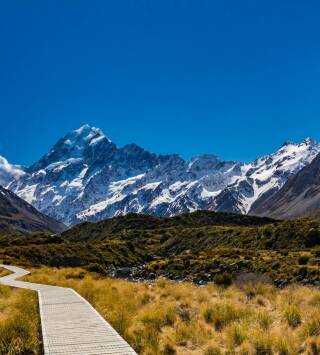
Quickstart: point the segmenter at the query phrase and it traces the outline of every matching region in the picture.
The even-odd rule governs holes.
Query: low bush
[[[301,255],[298,259],[298,264],[301,265],[307,265],[309,261],[310,257],[306,255]]]
[[[86,268],[88,271],[93,272],[104,274],[106,273],[105,269],[99,264],[95,263],[93,264],[89,264]]]
[[[215,275],[214,279],[213,280],[216,285],[226,287],[230,286],[232,283],[232,276],[228,273],[221,273],[223,274],[219,274]]]

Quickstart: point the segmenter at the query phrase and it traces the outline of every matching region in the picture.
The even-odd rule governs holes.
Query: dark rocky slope
[[[289,179],[286,183],[278,192],[255,207],[250,213],[253,214],[263,216],[268,216],[276,218],[290,219],[300,217],[313,215],[319,211],[320,207],[320,155],[318,155],[312,162],[295,175]]]
[[[51,218],[41,213],[29,204],[10,191],[0,186],[0,234],[24,234],[32,232],[54,232],[54,233],[63,231],[65,227],[62,223],[58,222]]]

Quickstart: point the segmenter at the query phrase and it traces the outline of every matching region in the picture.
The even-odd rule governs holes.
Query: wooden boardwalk
[[[5,265],[0,265],[13,273],[0,279],[0,283],[14,287],[34,290],[38,292],[44,350],[45,355],[99,355],[103,354],[124,355],[131,355],[136,353],[123,339],[102,317],[90,304],[77,293],[73,289],[61,287],[17,281],[16,279],[29,274],[29,272],[17,267]]]

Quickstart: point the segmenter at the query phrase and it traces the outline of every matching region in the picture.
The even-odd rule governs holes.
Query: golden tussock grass
[[[0,285],[0,355],[12,355],[41,354],[41,348],[39,330],[38,302],[36,293],[29,291],[17,289],[12,289],[6,286]]]
[[[224,288],[212,285],[199,288],[189,283],[173,283],[160,278],[154,283],[132,283],[127,281],[107,278],[79,269],[67,269],[42,268],[33,270],[32,275],[28,277],[29,281],[72,287],[88,300],[136,350],[141,355],[186,355],[201,354],[205,355],[228,354],[320,354],[320,289],[300,286],[292,286],[282,290],[263,284]]]
[[[9,271],[5,269],[0,267],[0,277],[3,277],[8,275],[11,273]]]

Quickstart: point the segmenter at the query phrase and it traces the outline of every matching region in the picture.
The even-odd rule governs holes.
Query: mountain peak
[[[112,143],[99,128],[93,127],[87,124],[85,124],[79,128],[68,133],[55,144],[50,151],[35,164],[30,167],[28,171],[33,172],[40,169],[44,169],[53,164],[60,163],[73,159],[91,158],[94,156],[93,151],[104,151],[107,147],[111,147]]]
[[[313,139],[309,137],[307,137],[303,142],[304,144],[309,145],[314,145],[318,143]]]
[[[297,143],[290,141],[286,141],[282,144],[281,149],[282,147],[293,146],[303,146],[301,145],[313,146],[318,144],[315,140],[309,137],[307,137],[307,138],[302,141],[303,142]]]
[[[281,148],[284,147],[291,145],[292,145],[296,144],[291,141],[285,141],[281,146]]]
[[[91,129],[91,127],[89,124],[85,124],[83,125],[77,129],[73,131],[76,132],[78,134],[80,134],[85,130]],[[94,126],[93,128],[95,128]]]
[[[106,137],[102,130],[98,128],[88,125],[90,124],[86,124],[66,135],[66,137],[72,137],[78,140],[82,140],[87,141],[91,144],[97,141],[97,140],[106,139],[110,142],[111,142],[108,137]]]

